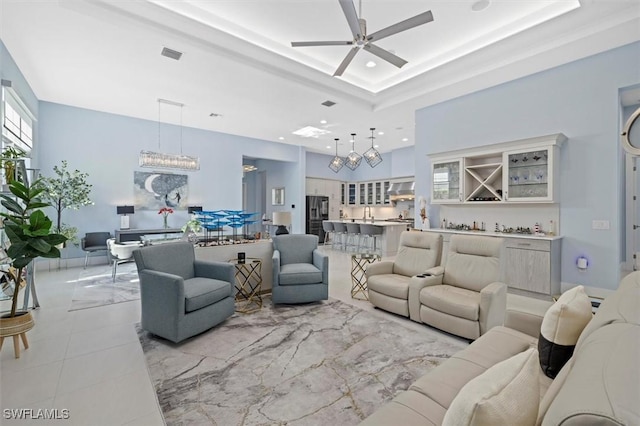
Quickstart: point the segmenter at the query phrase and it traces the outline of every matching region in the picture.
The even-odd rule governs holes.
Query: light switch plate
[[[610,228],[610,222],[607,220],[593,220],[592,223],[592,229],[597,230],[609,230]]]

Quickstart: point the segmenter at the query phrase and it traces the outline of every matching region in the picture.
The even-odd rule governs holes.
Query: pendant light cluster
[[[358,168],[361,163],[363,158],[372,168],[378,165],[382,160],[381,154],[374,148],[373,142],[375,138],[373,135],[376,128],[370,128],[371,132],[371,147],[362,156],[355,151],[355,139],[356,133],[351,133],[351,143],[352,145],[350,153],[344,158],[339,156],[337,147],[339,139],[335,138],[336,154],[330,162],[328,167],[337,174],[345,164],[349,169],[354,170]]]

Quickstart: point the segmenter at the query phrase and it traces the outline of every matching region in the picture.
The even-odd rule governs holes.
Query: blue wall
[[[619,89],[640,83],[640,43],[635,43],[482,91],[416,111],[416,194],[430,193],[430,167],[427,154],[563,132],[569,139],[562,149],[560,157],[560,225],[562,236],[562,281],[610,289],[616,288],[619,280],[620,258],[619,254],[621,237],[620,214],[622,191],[619,184],[620,158],[619,134],[620,122]],[[586,255],[590,260],[589,270],[580,273],[575,266],[575,259],[580,255]],[[610,220],[610,231],[591,230],[592,219]]]
[[[394,150],[381,154],[383,161],[373,168],[368,165],[363,159],[359,167],[353,171],[345,166],[338,173],[334,173],[328,166],[335,153],[328,155],[310,152],[306,152],[306,176],[309,177],[329,179],[344,181],[367,181],[409,176],[413,176],[415,164],[414,151],[414,146]]]
[[[107,230],[112,232],[119,227],[119,218],[114,211],[117,204],[133,204],[133,171],[145,171],[138,166],[138,156],[141,149],[156,150],[158,145],[158,122],[149,121],[45,102],[40,102],[40,128],[41,136],[39,146],[40,159],[38,166],[44,175],[52,175],[52,168],[64,159],[68,160],[69,166],[89,173],[89,182],[94,185],[91,197],[95,204],[76,211],[67,210],[63,214],[63,222],[79,228],[79,236],[89,231]],[[206,209],[242,209],[242,157],[249,154],[253,157],[277,160],[284,163],[276,183],[287,188],[287,203],[301,206],[304,200],[304,188],[300,177],[304,177],[304,161],[300,161],[301,153],[299,147],[192,128],[183,128],[183,153],[200,157],[201,171],[187,172],[189,181],[189,204],[202,206]],[[156,211],[137,210],[131,218],[131,228],[156,228],[162,225]],[[169,218],[170,226],[181,227],[187,219],[187,211],[178,211]],[[172,144],[163,137],[162,148],[168,152],[178,152],[179,140]],[[71,248],[67,257],[77,257],[82,255],[80,249]],[[295,225],[303,222],[299,216],[294,222],[294,232],[299,232],[301,228]]]

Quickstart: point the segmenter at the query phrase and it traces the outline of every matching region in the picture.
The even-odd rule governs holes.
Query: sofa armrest
[[[482,335],[495,326],[503,325],[506,309],[506,292],[507,288],[506,284],[499,282],[493,282],[483,288],[480,292],[481,297],[480,301],[479,324],[480,322],[480,335]]]
[[[393,267],[394,263],[391,261],[382,261],[380,262],[375,262],[371,263],[366,266],[365,272],[366,278],[374,275],[391,274],[393,273]]]
[[[272,256],[272,287],[275,287],[279,285],[280,263],[280,251],[274,249]]]
[[[535,338],[539,338],[542,321],[547,310],[554,303],[551,301],[535,299],[530,297],[508,294],[507,297],[507,305],[504,325],[509,328],[525,333]]]
[[[426,270],[424,273],[426,275],[443,275],[444,273],[444,267],[442,266],[436,266]]]
[[[316,267],[322,271],[323,283],[328,284],[329,282],[329,271],[328,267],[329,261],[328,254],[324,253],[317,249],[314,249],[312,255],[313,263]]]
[[[233,264],[225,262],[214,261],[194,260],[194,271],[196,277],[210,278],[229,282],[234,289],[235,287],[235,269]]]
[[[418,322],[422,322],[420,318],[420,293],[422,289],[428,286],[441,285],[442,283],[443,275],[431,275],[429,276],[414,276],[410,278],[409,285],[408,303],[409,311],[409,316],[411,320]]]

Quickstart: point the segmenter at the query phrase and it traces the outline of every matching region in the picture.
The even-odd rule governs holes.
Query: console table
[[[116,243],[119,243],[131,241],[140,241],[140,238],[145,235],[160,234],[172,234],[183,233],[182,229],[176,228],[163,228],[161,229],[139,229],[115,230],[115,237]]]

